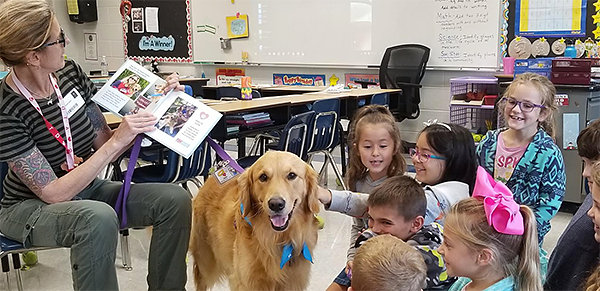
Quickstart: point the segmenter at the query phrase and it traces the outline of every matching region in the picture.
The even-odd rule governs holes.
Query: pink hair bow
[[[500,233],[512,235],[522,235],[524,231],[523,217],[520,211],[520,206],[514,201],[512,192],[506,185],[500,182],[496,182],[490,174],[485,169],[481,167],[478,167],[476,180],[473,192],[473,197],[479,197],[483,198],[484,208],[489,225],[493,226],[495,230]]]

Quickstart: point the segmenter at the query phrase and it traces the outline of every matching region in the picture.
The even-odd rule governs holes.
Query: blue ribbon
[[[282,255],[280,265],[280,269],[283,269],[284,265],[291,260],[293,252],[293,244],[289,243],[283,246]],[[312,256],[309,249],[308,250],[308,246],[304,243],[302,248],[302,252],[303,258],[312,263],[314,263],[313,260]]]

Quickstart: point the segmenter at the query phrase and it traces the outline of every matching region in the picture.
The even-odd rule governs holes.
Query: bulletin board
[[[585,7],[585,13],[581,12],[582,31],[573,31],[571,35],[567,34],[564,34],[560,36],[552,36],[553,31],[548,35],[544,35],[541,31],[530,35],[515,35],[515,32],[519,24],[517,22],[519,18],[516,14],[520,5],[522,0],[503,0],[506,4],[503,10],[503,18],[507,21],[505,35],[506,40],[501,47],[502,56],[508,56],[508,46],[513,39],[518,36],[525,37],[533,43],[536,40],[542,37],[551,45],[557,40],[561,38],[568,38],[581,40],[583,42],[589,37],[594,40],[594,31],[597,27],[593,17],[596,13],[596,5],[593,4],[599,1],[597,0],[583,0],[581,5]],[[560,0],[556,1],[545,1],[548,10],[553,10],[563,6],[564,2],[573,2],[570,0]],[[537,56],[540,57],[551,57],[562,56],[562,54],[558,55],[554,54],[552,48],[547,56]],[[581,33],[585,30],[585,34]]]
[[[169,62],[184,63],[193,61],[192,52],[192,33],[190,13],[190,0],[130,0],[132,4],[132,12],[130,16],[130,21],[124,23],[125,56],[134,60],[156,60],[160,62]]]
[[[382,1],[328,0],[193,0],[192,4],[194,59],[200,62],[241,62],[242,53],[247,51],[250,64],[259,64],[355,66],[378,66],[387,47],[409,43],[419,43],[427,46],[432,50],[427,67],[462,68],[499,68],[499,41],[501,17],[500,0],[386,0]],[[230,39],[230,47],[221,46],[221,38],[228,38],[227,17],[238,15],[248,15],[248,37]]]

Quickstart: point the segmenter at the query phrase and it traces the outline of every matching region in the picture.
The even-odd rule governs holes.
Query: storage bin
[[[591,72],[565,72],[559,71],[557,72],[553,72],[551,79],[553,83],[558,84],[583,85],[589,85],[591,80]]]
[[[592,59],[578,59],[562,58],[558,58],[553,61],[553,65],[552,70],[554,72],[590,72],[592,65]]]
[[[515,61],[515,65],[514,74],[515,77],[520,74],[524,73],[529,72],[535,73],[549,78],[551,77],[552,66],[553,62],[553,58],[537,58],[535,59],[520,59]]]
[[[484,134],[488,130],[488,126],[495,117],[493,108],[495,99],[498,94],[498,89],[497,78],[491,77],[461,77],[450,79],[451,91],[450,114],[450,122],[464,126],[469,130],[474,133]],[[466,100],[466,95],[475,96],[480,100]]]

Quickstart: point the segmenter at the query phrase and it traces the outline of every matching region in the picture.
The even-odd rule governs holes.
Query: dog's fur
[[[197,290],[205,290],[227,276],[231,290],[305,290],[308,284],[311,263],[303,258],[301,252],[304,242],[313,253],[317,240],[318,224],[314,215],[318,212],[320,205],[317,198],[317,175],[311,167],[293,154],[286,152],[269,151],[242,174],[222,185],[211,176],[200,190],[193,202],[193,222],[190,251],[194,259],[194,276]],[[294,245],[293,258],[280,270],[280,264],[283,246],[289,242]],[[277,213],[271,209],[268,202],[284,200],[286,206]],[[283,225],[278,226],[271,222],[272,217],[289,217],[287,228]],[[244,213],[241,212],[240,201],[244,206]],[[250,219],[251,225],[247,223],[244,218]]]

